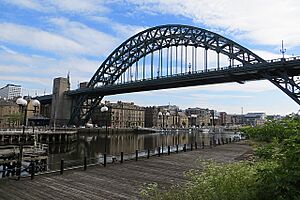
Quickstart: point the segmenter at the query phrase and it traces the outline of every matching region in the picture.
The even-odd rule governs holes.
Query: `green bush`
[[[156,184],[152,184],[147,187],[143,188],[142,192],[142,197],[145,199],[163,199],[161,200],[176,199],[180,200],[183,199],[197,199],[212,200],[223,199],[221,200],[255,199],[256,183],[257,177],[256,170],[259,165],[253,165],[253,163],[247,162],[241,162],[229,164],[218,164],[214,162],[202,162],[203,167],[204,165],[203,171],[196,170],[192,170],[186,173],[186,176],[190,179],[187,183],[181,186],[177,185],[166,191],[159,191]]]
[[[252,127],[248,127],[242,128],[242,130],[246,135],[248,138],[258,140],[258,141],[271,142],[275,139],[276,139],[280,142],[281,142],[285,139],[298,134],[300,133],[300,119],[298,118],[297,118],[288,117],[281,120],[267,122],[266,124],[260,126]]]
[[[300,119],[288,117],[284,119],[270,122],[262,126],[258,127],[245,128],[244,131],[250,138],[261,141],[264,141],[268,143],[261,143],[255,150],[255,155],[262,159],[276,163],[276,167],[268,168],[263,168],[258,171],[258,178],[261,183],[261,187],[258,191],[260,195],[264,194],[266,199],[300,199],[300,127]]]
[[[272,168],[263,168],[258,171],[258,177],[261,184],[260,188],[259,193],[266,194],[266,199],[272,199],[273,197],[277,197],[274,199],[300,199],[300,136],[292,136],[281,143],[274,145],[272,150],[274,153],[271,160],[268,162],[272,162],[276,163],[276,166]]]
[[[148,185],[142,189],[141,194],[144,199],[175,199],[179,199],[226,200],[255,200],[300,200],[300,118],[286,118],[282,120],[269,122],[267,124],[257,127],[248,127],[243,129],[244,133],[250,138],[255,140],[262,141],[255,150],[255,154],[257,158],[255,162],[244,161],[228,164],[219,164],[212,162],[201,163],[204,167],[202,171],[193,170],[186,173],[189,178],[188,182],[182,185],[176,185],[168,190],[160,190],[157,184]]]

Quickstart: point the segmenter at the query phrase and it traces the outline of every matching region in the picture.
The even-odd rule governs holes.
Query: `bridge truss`
[[[107,87],[113,85],[139,84],[150,80],[157,81],[161,81],[175,77],[209,72],[208,66],[214,65],[216,72],[233,67],[237,65],[244,68],[249,68],[261,63],[267,62],[249,50],[233,41],[215,33],[197,27],[182,25],[164,25],[151,28],[143,31],[135,35],[127,40],[114,50],[101,65],[88,83],[87,88],[89,91]],[[71,118],[69,124],[85,124],[90,118],[95,108],[99,105],[105,94],[101,94],[101,92],[85,92],[76,96],[73,102]],[[292,77],[291,79],[288,73],[276,74],[265,71],[263,74],[264,78],[269,80],[295,100],[299,105],[299,86]],[[213,63],[210,60],[211,56],[215,58]]]

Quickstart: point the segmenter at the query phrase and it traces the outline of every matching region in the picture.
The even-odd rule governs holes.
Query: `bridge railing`
[[[165,78],[181,76],[189,75],[194,74],[202,74],[206,73],[211,72],[226,70],[236,68],[246,67],[250,67],[256,64],[258,64],[258,62],[253,62],[253,64],[251,65],[246,65],[240,64],[229,66],[224,66],[219,68],[210,68],[206,70],[197,70],[185,72],[181,72],[170,75],[157,76],[153,76],[153,78],[150,78],[148,77],[144,79],[132,80],[125,80],[127,81],[120,83],[122,82],[115,81],[113,85],[125,85],[140,82],[148,81],[157,80]],[[291,61],[300,60],[300,56],[293,56],[295,57],[281,58],[274,59],[268,60],[265,61],[268,63],[273,63],[286,61],[285,62]],[[89,88],[83,88],[81,89],[77,89],[74,91],[79,91],[77,90],[83,91],[87,90],[88,92]],[[107,86],[101,85],[96,86],[99,87],[105,87]]]
[[[269,63],[280,62],[285,61],[289,61],[300,60],[300,56],[294,56],[292,57],[284,58],[280,58],[268,60],[265,60]]]
[[[129,80],[122,83],[115,82],[114,84],[117,85],[124,85],[132,83],[147,81],[154,80],[158,79],[171,77],[188,75],[193,74],[197,74],[211,72],[216,71],[225,70],[233,68],[247,67],[251,67],[253,65],[248,65],[244,66],[243,64],[236,64],[238,65],[226,66],[220,67],[219,69],[217,68],[210,68],[205,71],[206,70],[197,70],[185,72],[181,72],[174,74],[171,75],[155,76],[152,78],[148,78],[136,80]],[[292,57],[284,58],[279,58],[268,60],[266,60],[266,62],[271,63],[286,61],[300,60],[300,56],[296,56]],[[258,64],[258,62],[254,62],[253,64]]]

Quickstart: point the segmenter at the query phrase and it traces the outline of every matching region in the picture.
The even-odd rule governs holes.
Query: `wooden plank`
[[[193,169],[201,167],[198,162],[199,159],[213,159],[219,162],[232,162],[238,157],[250,150],[252,148],[245,144],[234,143],[226,145],[221,145],[211,149],[200,149],[192,151],[182,152],[178,154],[174,153],[170,155],[164,155],[160,157],[153,156],[148,159],[139,159],[139,161],[126,161],[122,164],[119,163],[109,164],[105,167],[98,165],[92,167],[88,167],[87,171],[77,170],[65,171],[63,175],[52,174],[36,176],[34,180],[27,178],[17,181],[8,179],[0,180],[0,199],[138,199],[141,187],[146,184],[155,182],[159,184],[161,188],[167,188],[174,184],[186,181],[186,177],[182,176],[184,172]]]

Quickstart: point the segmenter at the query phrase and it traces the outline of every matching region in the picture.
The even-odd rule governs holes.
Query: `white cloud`
[[[55,26],[57,33],[67,38],[74,41],[79,44],[83,49],[82,55],[83,54],[98,56],[106,56],[120,43],[119,39],[115,37],[105,33],[89,27],[81,23],[69,20],[65,18],[52,18],[48,21]]]
[[[108,12],[109,8],[105,6],[105,1],[101,0],[64,0],[63,1],[59,0],[5,0],[5,2],[21,8],[30,9],[42,12],[57,12],[57,10],[70,13],[77,13],[86,15],[87,14],[96,13],[100,13],[104,14]]]
[[[272,45],[278,45],[283,38],[288,46],[298,46],[300,42],[299,32],[300,34],[300,28],[297,24],[300,17],[300,1],[288,0],[284,1],[278,0],[267,0],[263,1],[259,0],[254,0],[250,2],[246,0],[217,0],[213,1],[209,0],[187,0],[183,1],[179,0],[154,0],[150,1],[142,0],[138,1],[132,0],[127,1],[135,5],[141,11],[150,11],[158,13],[162,13],[187,17],[191,18],[197,23],[199,22],[213,28],[222,28],[242,39],[249,40],[257,44]]]
[[[0,41],[7,42],[28,47],[35,49],[65,54],[68,53],[80,53],[84,52],[84,48],[79,44],[69,39],[63,37],[59,35],[41,30],[34,28],[26,26],[8,23],[0,23]]]
[[[130,37],[150,27],[134,25],[122,24],[114,21],[106,17],[100,16],[90,16],[89,19],[93,20],[93,21],[108,25],[113,29],[114,33],[120,37],[121,37],[122,40],[125,40]]]
[[[32,0],[5,0],[3,1],[7,3],[8,4],[12,4],[16,6],[28,9],[37,10],[43,10],[43,6],[39,2]]]
[[[30,88],[30,87],[37,88],[41,87],[46,88],[49,92],[52,88],[52,78],[61,76],[66,77],[68,70],[71,74],[72,87],[73,89],[77,87],[77,83],[83,81],[88,81],[97,69],[101,62],[96,60],[93,60],[81,57],[74,57],[52,58],[43,56],[23,54],[14,51],[14,53],[9,52],[0,50],[0,74],[6,79],[0,79],[0,85],[5,85],[7,81],[18,81],[22,82],[25,87]],[[41,86],[32,84],[33,83],[41,84],[41,79],[43,83]],[[47,87],[44,86],[47,84]]]
[[[109,11],[109,9],[103,5],[105,1],[97,0],[98,1],[92,0],[83,0],[85,1],[79,0],[62,0],[64,1],[58,0],[53,0],[51,1],[46,1],[48,2],[60,10],[64,11],[68,11],[80,13],[86,13],[84,14],[91,13],[98,13],[103,14]]]
[[[9,48],[3,45],[0,45],[0,48],[6,52],[10,53],[11,54],[16,54],[16,52]]]
[[[73,22],[63,18],[55,18],[49,20],[57,29],[52,32],[45,31],[39,29],[21,25],[9,23],[0,23],[0,41],[7,42],[12,44],[24,46],[39,50],[50,52],[54,54],[67,55],[84,55],[103,56],[107,56],[109,52],[111,52],[115,46],[120,43],[118,39],[114,37],[97,30],[90,28],[83,24],[77,22]]]
[[[1,74],[8,73],[13,73],[17,74],[16,73],[24,71],[24,67],[13,65],[8,65],[0,64],[0,72]]]
[[[13,76],[15,75],[10,76],[6,76],[0,75],[0,80],[3,81],[10,81],[10,82],[12,81],[20,83],[20,82],[22,83],[26,82],[31,83],[42,85],[44,86],[42,87],[48,86],[50,85],[52,81],[47,78],[41,78],[29,76],[28,77],[24,76]]]

